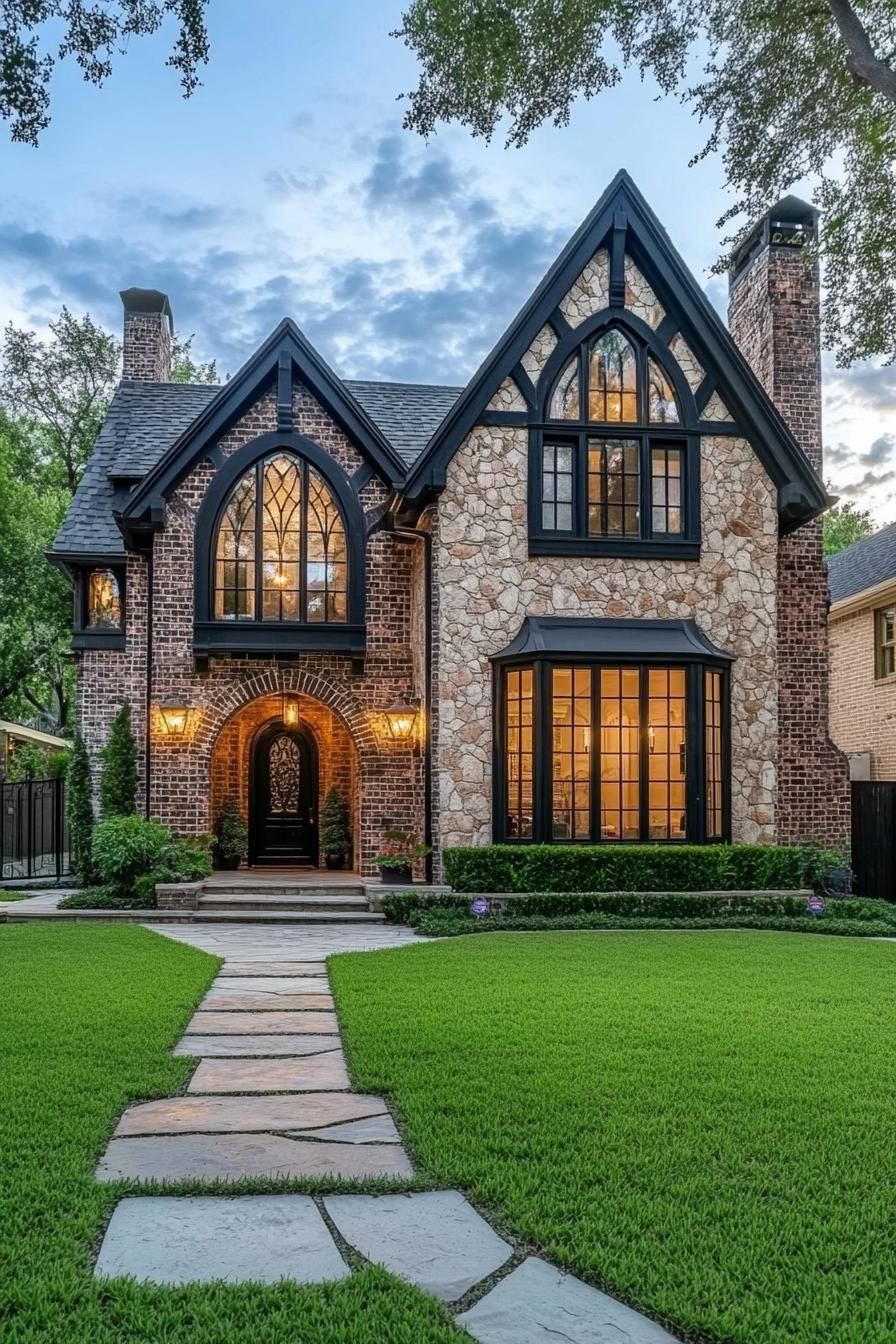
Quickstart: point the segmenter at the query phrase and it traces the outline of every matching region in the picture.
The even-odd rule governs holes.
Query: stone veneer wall
[[[778,542],[775,490],[748,443],[735,435],[703,438],[701,450],[702,554],[699,562],[645,559],[529,557],[527,541],[527,430],[520,428],[477,426],[467,437],[448,470],[447,486],[439,501],[434,560],[438,596],[434,733],[438,825],[444,846],[486,842],[491,839],[493,723],[491,656],[510,643],[526,615],[693,618],[711,640],[737,657],[732,670],[732,825],[734,840],[747,842],[775,840],[777,699],[776,576]],[[607,257],[599,251],[558,306],[576,324],[608,304]],[[627,305],[654,326],[663,312],[643,275],[627,262]],[[543,328],[520,362],[535,382],[557,342],[550,328]],[[500,400],[510,400],[513,390],[505,387]]]
[[[194,708],[186,739],[167,739],[155,709],[151,716],[151,815],[184,835],[208,831],[212,821],[212,757],[218,735],[236,712],[259,697],[292,690],[327,707],[343,723],[358,756],[357,814],[361,867],[367,874],[375,871],[369,859],[380,847],[383,828],[394,825],[423,831],[423,761],[410,747],[389,740],[380,711],[398,695],[420,694],[411,649],[411,587],[415,548],[380,530],[369,538],[367,557],[367,655],[360,671],[347,655],[306,653],[294,659],[212,657],[206,675],[194,672],[192,648],[193,592],[193,542],[196,513],[215,470],[208,462],[199,462],[169,498],[167,526],[155,539],[153,554],[153,625],[152,704],[168,694],[183,695]],[[89,748],[96,758],[116,709],[125,695],[131,702],[140,752],[141,810],[146,738],[146,561],[132,556],[128,563],[127,612],[127,649],[121,653],[87,651],[79,657],[79,713]],[[361,463],[357,451],[308,391],[298,387],[294,399],[296,430],[316,440],[349,474]],[[274,392],[264,395],[218,443],[227,456],[245,443],[277,428]],[[362,507],[372,510],[386,498],[386,488],[376,477],[361,492]]]
[[[896,781],[896,677],[875,678],[875,648],[874,609],[870,606],[832,619],[829,628],[830,662],[830,724],[832,740],[840,750],[851,755],[869,753],[871,760],[871,780]],[[875,607],[888,606],[886,601],[880,600]]]
[[[820,518],[804,525],[780,540],[778,560],[779,730],[779,838],[783,843],[814,839],[836,844],[848,844],[850,828],[850,801],[847,764],[830,740],[828,718],[829,681],[826,571],[822,551],[822,527]],[[764,247],[731,285],[729,321],[733,336],[819,474],[822,470],[819,279],[817,266],[807,264],[803,255],[790,247]]]

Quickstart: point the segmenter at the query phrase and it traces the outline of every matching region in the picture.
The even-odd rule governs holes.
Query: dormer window
[[[684,433],[683,397],[690,390],[676,387],[677,376],[639,336],[615,323],[582,342],[565,358],[544,395],[544,421],[533,430],[530,464],[530,551],[534,554],[660,554],[689,559],[699,555],[698,442]]]

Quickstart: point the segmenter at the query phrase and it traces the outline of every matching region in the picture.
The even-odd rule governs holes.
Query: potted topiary
[[[331,786],[326,795],[322,811],[321,849],[327,870],[339,870],[343,868],[350,849],[350,839],[348,827],[349,814],[344,798],[337,788]]]
[[[388,829],[383,834],[384,844],[382,850],[373,857],[373,863],[379,867],[382,883],[389,885],[406,885],[412,883],[412,865],[415,860],[424,857],[431,852],[429,848],[421,843],[415,833],[396,829]]]
[[[237,802],[234,798],[229,797],[224,802],[216,820],[214,828],[215,839],[213,853],[215,867],[219,869],[232,870],[238,869],[246,851],[248,839],[248,831]]]

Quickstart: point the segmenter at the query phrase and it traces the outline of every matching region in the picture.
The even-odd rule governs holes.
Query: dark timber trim
[[[734,424],[726,429],[749,440],[779,492],[779,515],[782,532],[790,530],[825,510],[831,502],[823,484],[671,242],[653,212],[627,173],[619,172],[449,412],[409,474],[405,490],[410,499],[440,487],[446,467],[469,432],[479,422],[495,391],[521,360],[540,328],[548,322],[565,345],[569,326],[557,307],[587,263],[601,245],[611,247],[611,283],[618,294],[618,275],[612,270],[624,213],[626,250],[648,279],[664,309],[682,333],[732,413]]]

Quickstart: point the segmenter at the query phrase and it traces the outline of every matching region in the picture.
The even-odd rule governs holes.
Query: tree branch
[[[848,0],[826,0],[848,52],[847,67],[856,81],[881,93],[892,102],[896,103],[896,73],[887,62],[876,55],[868,34]]]

